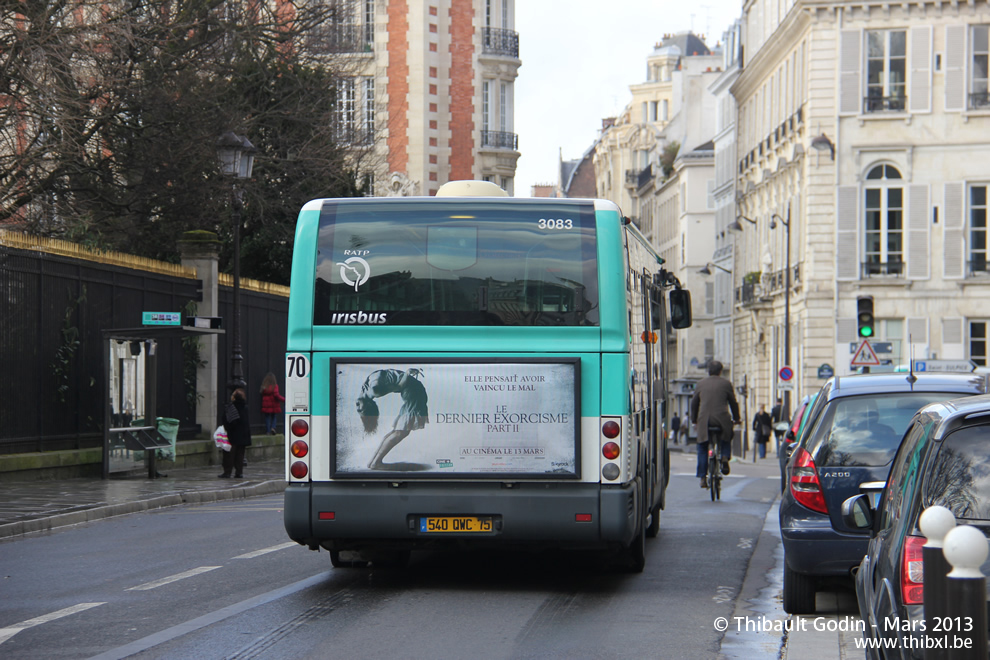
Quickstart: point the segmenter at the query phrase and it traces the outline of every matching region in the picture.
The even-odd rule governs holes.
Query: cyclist
[[[731,382],[720,375],[724,367],[721,362],[712,360],[708,365],[708,377],[701,380],[697,385],[690,404],[690,416],[692,423],[697,425],[698,440],[697,447],[697,465],[696,476],[700,478],[701,488],[707,488],[708,432],[709,423],[716,424],[721,427],[721,471],[723,475],[728,475],[730,471],[729,463],[733,434],[733,426],[741,423],[738,402]]]

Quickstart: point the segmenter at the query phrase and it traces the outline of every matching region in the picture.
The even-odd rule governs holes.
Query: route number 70
[[[304,379],[308,378],[309,370],[309,361],[305,355],[299,354],[292,354],[287,355],[286,370],[286,375],[287,379]]]

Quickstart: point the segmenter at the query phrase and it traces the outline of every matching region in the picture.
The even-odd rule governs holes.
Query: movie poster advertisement
[[[537,475],[575,478],[579,473],[577,446],[579,421],[577,394],[579,362],[400,362],[394,363],[338,362],[334,364],[335,383],[336,475],[400,472],[429,477],[444,475]]]

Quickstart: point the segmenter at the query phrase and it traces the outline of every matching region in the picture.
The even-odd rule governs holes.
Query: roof
[[[834,385],[829,393],[829,399],[840,397],[884,393],[938,391],[984,394],[988,392],[988,383],[986,376],[967,373],[925,373],[916,374],[898,373],[860,374],[833,377]]]
[[[658,54],[668,48],[675,47],[679,49],[680,53],[675,53],[671,50],[669,54],[682,54],[686,56],[695,56],[710,55],[711,51],[703,41],[691,32],[684,32],[671,35],[666,35],[661,43],[657,44],[655,50]]]

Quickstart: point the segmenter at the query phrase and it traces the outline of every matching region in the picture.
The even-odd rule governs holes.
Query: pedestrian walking
[[[761,404],[758,411],[754,417],[752,427],[755,434],[755,441],[757,446],[759,458],[763,459],[766,458],[766,452],[767,444],[773,432],[772,425],[772,417],[766,410],[766,404]]]
[[[679,431],[681,427],[681,421],[679,416],[677,412],[675,412],[672,417],[670,421],[671,437],[675,445],[678,441]]]
[[[242,478],[246,448],[252,444],[245,390],[238,388],[233,391],[230,401],[226,405],[223,412],[223,425],[231,445],[231,450],[223,452],[222,461],[223,473],[218,476],[222,478]]]
[[[276,378],[272,372],[268,372],[263,379],[261,387],[261,407],[265,422],[267,435],[272,435],[276,434],[278,416],[282,413],[281,403],[285,403],[285,397],[280,394]]]

